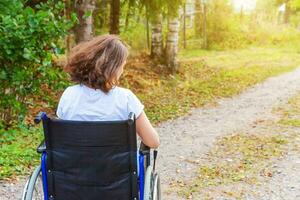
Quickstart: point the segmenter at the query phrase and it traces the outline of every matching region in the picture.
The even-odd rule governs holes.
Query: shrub
[[[14,0],[10,7],[3,9],[3,5],[0,4],[0,80],[0,124],[7,125],[23,119],[26,113],[26,108],[32,101],[35,95],[47,96],[42,89],[45,84],[51,87],[59,87],[55,80],[61,78],[60,69],[52,65],[52,58],[54,54],[62,53],[62,49],[57,45],[64,37],[75,21],[74,16],[72,22],[67,20],[63,14],[64,4],[60,1],[49,0],[47,3],[40,3],[34,8],[24,6],[23,1],[19,0]]]

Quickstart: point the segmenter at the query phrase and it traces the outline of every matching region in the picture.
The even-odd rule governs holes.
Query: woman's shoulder
[[[72,85],[67,87],[64,91],[63,93],[64,95],[73,93],[75,91],[81,90],[80,89],[82,86],[79,84],[75,84],[77,85]]]
[[[115,87],[116,91],[119,92],[118,99],[122,100],[122,102],[126,102],[126,114],[128,115],[129,112],[131,112],[135,113],[135,116],[138,117],[142,112],[144,108],[144,106],[135,94],[129,89],[120,87]],[[126,99],[125,101],[123,100]]]
[[[121,87],[115,87],[114,90],[115,90],[114,92],[116,95],[117,96],[122,98],[123,96],[123,100],[125,98],[129,101],[131,101],[133,99],[138,99],[138,98],[130,89]]]
[[[76,97],[81,90],[82,92],[82,86],[79,84],[75,85],[72,85],[67,87],[64,91],[61,96],[62,99],[72,99],[75,95]]]
[[[129,89],[117,86],[113,89],[112,90],[113,92],[119,95],[123,95],[127,96],[131,94],[133,92]]]

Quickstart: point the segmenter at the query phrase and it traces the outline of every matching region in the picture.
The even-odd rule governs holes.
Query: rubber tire
[[[156,172],[154,175],[153,191],[152,196],[153,197],[152,200],[161,200],[161,195],[160,180],[159,176]]]
[[[161,195],[160,180],[159,176],[157,173],[153,173],[152,168],[153,170],[152,166],[148,166],[145,175],[144,193],[144,200],[161,200]]]
[[[152,200],[152,192],[151,188],[152,176],[152,167],[150,166],[148,166],[146,170],[145,176],[144,189],[144,200]]]
[[[32,198],[36,182],[41,172],[41,166],[39,165],[40,166],[36,167],[26,184],[23,191],[22,200],[32,200]]]
[[[23,190],[22,196],[21,200],[25,200],[25,197],[28,189],[28,185],[31,175],[28,180],[27,180]]]

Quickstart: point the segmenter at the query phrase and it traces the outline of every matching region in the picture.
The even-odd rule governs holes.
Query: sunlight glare
[[[244,9],[242,10],[250,11],[255,9],[256,4],[256,0],[232,0],[232,2],[234,6],[235,10],[240,11],[242,7]]]

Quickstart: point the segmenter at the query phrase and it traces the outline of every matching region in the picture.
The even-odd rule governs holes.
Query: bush
[[[60,1],[51,0],[46,3],[39,4],[34,8],[24,6],[21,0],[14,0],[10,7],[10,12],[2,8],[3,4],[0,4],[0,66],[0,79],[1,83],[0,88],[0,125],[7,125],[23,119],[26,113],[26,109],[31,103],[35,95],[47,96],[44,92],[42,88],[49,87],[59,87],[56,80],[61,78],[60,71],[62,70],[52,65],[52,58],[54,54],[64,53],[58,45],[59,41],[63,39],[67,32],[74,24],[68,21],[63,14],[64,4]],[[76,20],[73,18],[72,22]]]

